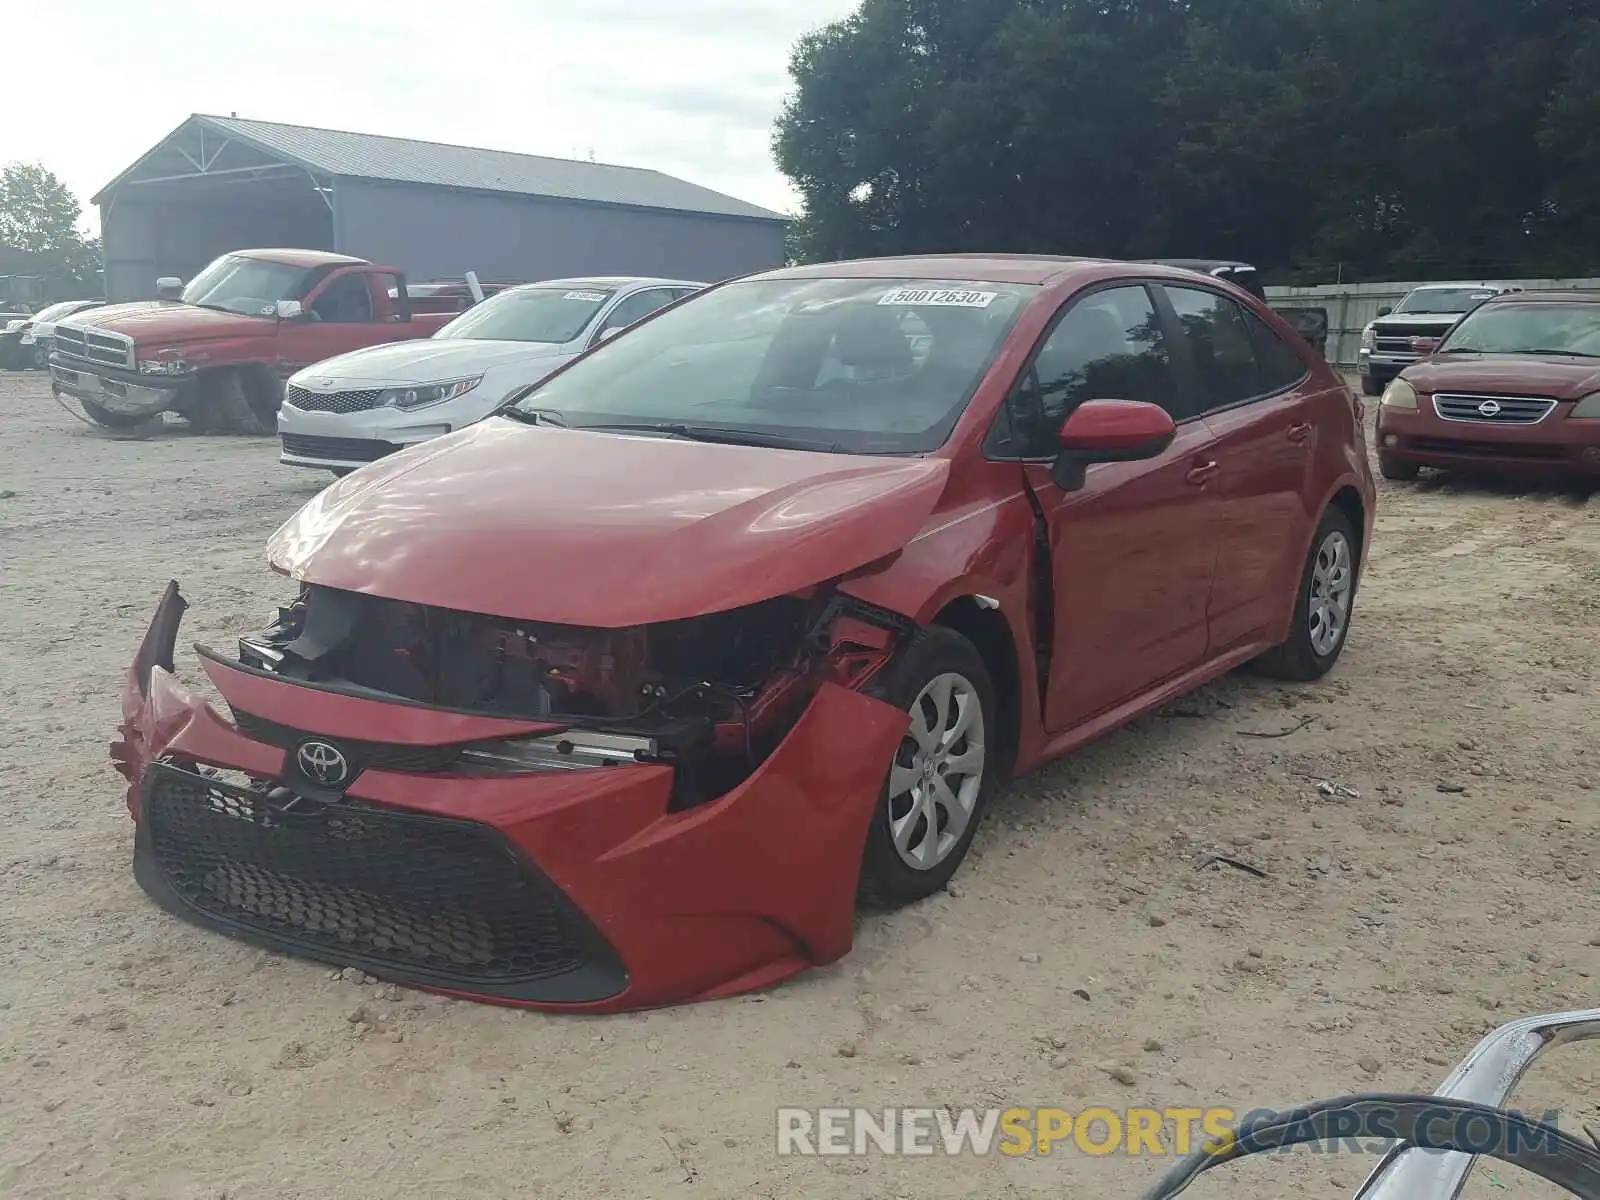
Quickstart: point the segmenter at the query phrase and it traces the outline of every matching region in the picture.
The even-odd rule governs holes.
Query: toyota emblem
[[[1479,404],[1477,410],[1480,415],[1486,418],[1492,418],[1498,415],[1502,410],[1502,405],[1496,401],[1491,399],[1486,400]]]
[[[301,744],[296,751],[296,763],[304,775],[311,781],[326,787],[337,787],[347,782],[350,775],[350,767],[347,758],[337,747],[322,741],[308,741]]]

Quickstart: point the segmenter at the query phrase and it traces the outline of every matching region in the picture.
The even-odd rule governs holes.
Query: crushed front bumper
[[[735,790],[698,808],[670,811],[671,767],[648,764],[518,774],[440,767],[439,749],[551,731],[547,724],[432,709],[328,691],[258,672],[201,651],[203,667],[232,712],[232,720],[182,687],[172,672],[173,647],[185,604],[174,583],[167,590],[125,683],[121,737],[111,755],[129,783],[137,880],[161,905],[190,921],[262,945],[337,965],[353,965],[387,980],[492,1002],[577,1011],[615,1011],[714,998],[762,987],[846,954],[851,944],[860,858],[887,768],[909,720],[890,704],[826,683],[777,749]],[[344,748],[361,768],[333,800],[247,786],[245,778],[293,785],[297,750],[307,740]]]
[[[121,416],[134,417],[153,416],[174,409],[181,393],[189,383],[189,379],[173,378],[154,384],[130,372],[114,372],[104,368],[93,370],[54,357],[50,364],[52,385],[55,390],[88,402]]]

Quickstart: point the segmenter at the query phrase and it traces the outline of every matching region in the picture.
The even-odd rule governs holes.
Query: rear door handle
[[[1188,484],[1196,486],[1203,486],[1215,477],[1219,469],[1217,462],[1209,460],[1197,463],[1186,474],[1185,479]]]
[[[1289,427],[1286,432],[1288,438],[1291,442],[1300,443],[1305,441],[1310,437],[1312,430],[1312,424],[1308,423],[1298,423]]]

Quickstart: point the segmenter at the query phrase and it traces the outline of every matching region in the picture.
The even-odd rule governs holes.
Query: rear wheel
[[[859,894],[864,905],[896,908],[943,889],[968,852],[992,784],[998,736],[993,686],[981,656],[966,638],[949,629],[935,627],[921,632],[872,690],[874,695],[909,712],[912,721],[891,763],[864,851]]]
[[[1257,661],[1258,668],[1265,674],[1292,681],[1310,681],[1325,675],[1337,661],[1345,645],[1352,616],[1357,582],[1356,534],[1349,519],[1340,509],[1329,507],[1317,528],[1302,574],[1288,638]]]
[[[1415,462],[1379,453],[1379,470],[1383,478],[1390,481],[1407,482],[1416,480],[1420,473],[1420,465]]]

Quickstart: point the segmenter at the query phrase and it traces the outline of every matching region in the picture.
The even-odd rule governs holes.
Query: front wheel
[[[1417,480],[1420,473],[1420,465],[1415,462],[1379,453],[1379,472],[1384,479],[1397,482],[1409,482]]]
[[[952,630],[936,627],[922,631],[871,690],[874,695],[907,711],[912,723],[896,751],[869,833],[863,859],[859,892],[861,903],[876,907],[897,907],[933,894],[945,886],[967,855],[995,775],[995,753],[1000,742],[992,682],[981,656],[968,640]]]
[[[1338,508],[1328,508],[1317,528],[1300,580],[1288,638],[1257,661],[1264,674],[1287,680],[1305,682],[1320,678],[1332,668],[1345,646],[1352,614],[1358,574],[1355,531],[1349,518]]]
[[[1363,394],[1368,397],[1376,397],[1381,395],[1384,389],[1381,385],[1370,376],[1362,376],[1361,383]]]

